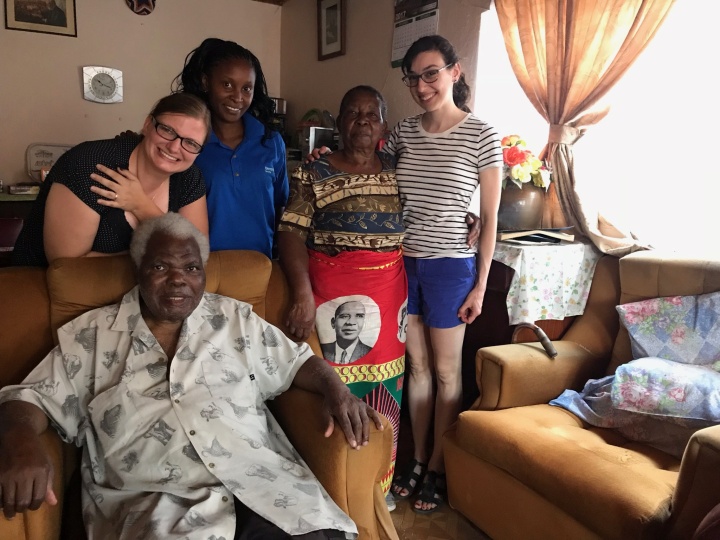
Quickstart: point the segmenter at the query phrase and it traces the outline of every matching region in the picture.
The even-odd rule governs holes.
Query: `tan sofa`
[[[0,268],[0,387],[21,381],[54,345],[54,332],[59,326],[90,309],[118,301],[135,284],[130,259],[126,256],[67,259],[55,261],[48,270],[33,268]],[[324,438],[320,415],[321,397],[298,389],[291,389],[270,405],[291,440],[336,502],[357,524],[361,539],[398,539],[378,483],[389,467],[392,444],[392,426],[385,419],[383,431],[372,429],[369,445],[359,450],[350,449],[339,429],[328,439]],[[253,303],[255,313],[283,329],[281,321],[289,300],[288,286],[279,265],[256,252],[226,251],[211,253],[207,267],[207,290]],[[18,516],[9,521],[0,516],[0,540],[52,540],[60,537],[61,527],[65,538],[77,539],[81,537],[76,470],[77,457],[74,448],[63,444],[55,434],[48,432],[45,438],[56,469],[56,492],[62,494],[58,507],[43,505],[39,510]],[[309,342],[315,351],[320,351],[317,339],[314,335]]]
[[[568,387],[579,391],[588,379],[614,373],[617,366],[632,359],[627,331],[620,327],[615,305],[655,297],[706,293],[720,291],[720,260],[714,262],[661,256],[653,252],[638,252],[618,260],[603,256],[596,271],[586,311],[554,345],[560,354],[551,360],[538,344],[517,344],[479,349],[476,358],[477,381],[482,393],[473,410],[464,412],[444,437],[450,503],[495,540],[540,539],[690,539],[704,516],[720,501],[720,425],[699,431],[691,438],[681,461],[641,443],[630,442],[612,430],[591,427],[566,410],[546,404]]]

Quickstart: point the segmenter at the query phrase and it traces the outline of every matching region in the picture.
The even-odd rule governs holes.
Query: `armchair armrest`
[[[720,503],[720,493],[717,488],[720,483],[720,425],[699,430],[691,437],[682,459],[679,476],[672,499],[672,514],[670,518],[670,528],[667,539],[676,540],[692,537],[694,532],[702,520],[713,507]]]
[[[480,348],[476,354],[476,382],[480,391],[480,396],[473,405],[471,409],[482,410],[492,410],[546,403],[560,394],[566,389],[580,389],[588,379],[597,378],[603,375],[609,359],[592,353],[577,343],[561,340],[552,342],[558,353],[557,357],[550,358],[539,343],[512,344]]]
[[[380,481],[390,467],[393,437],[393,427],[383,416],[383,432],[371,426],[369,444],[357,450],[350,447],[341,429],[336,429],[328,439],[324,437],[325,428],[321,417],[322,396],[296,388],[291,388],[268,404],[292,443],[339,507],[351,517],[357,526],[361,539],[396,539],[397,536],[380,487]]]
[[[43,503],[39,509],[34,511],[29,510],[8,520],[0,513],[0,538],[8,540],[56,540],[60,537],[62,512],[64,499],[65,473],[63,462],[63,443],[54,430],[49,429],[41,436],[54,469],[54,490],[58,500],[58,504],[54,506]]]

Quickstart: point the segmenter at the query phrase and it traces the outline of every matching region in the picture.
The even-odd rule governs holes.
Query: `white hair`
[[[206,265],[209,255],[209,242],[206,236],[202,233],[189,221],[178,213],[168,212],[164,215],[146,220],[140,223],[133,233],[130,248],[130,255],[136,267],[139,268],[145,255],[150,238],[157,232],[163,232],[174,238],[181,239],[194,239],[198,245],[203,264]]]

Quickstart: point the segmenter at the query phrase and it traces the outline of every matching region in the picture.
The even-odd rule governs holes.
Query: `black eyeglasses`
[[[179,138],[181,146],[187,151],[193,154],[199,154],[204,146],[191,139],[179,136],[175,130],[169,126],[161,123],[153,116],[151,116],[152,121],[157,133],[164,139],[168,141],[173,141]]]
[[[405,75],[402,79],[406,86],[410,87],[414,87],[418,85],[420,78],[426,83],[433,83],[438,79],[440,71],[441,71],[455,64],[450,63],[446,65],[441,68],[435,69],[429,69],[418,75],[416,74],[409,74]]]

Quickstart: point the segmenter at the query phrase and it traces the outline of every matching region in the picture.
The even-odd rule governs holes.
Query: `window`
[[[657,248],[720,254],[720,243],[708,239],[711,224],[720,225],[720,203],[714,194],[720,184],[720,151],[716,129],[720,124],[720,106],[718,102],[713,58],[720,45],[716,22],[720,16],[720,3],[710,0],[696,0],[692,2],[676,2],[654,39],[604,101],[611,106],[609,115],[595,126],[590,127],[583,138],[575,145],[575,168],[578,192],[589,217],[597,209],[611,222]],[[527,99],[511,70],[494,7],[482,17],[475,110],[480,116],[496,126],[502,134],[518,133],[525,138],[531,150],[538,153],[547,139],[547,125]]]

